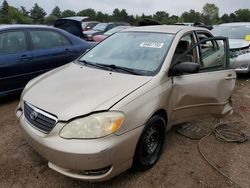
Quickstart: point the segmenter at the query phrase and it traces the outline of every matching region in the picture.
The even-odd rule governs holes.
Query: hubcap
[[[144,157],[151,157],[153,155],[157,148],[159,144],[159,133],[155,127],[151,127],[146,133],[144,139],[143,147],[143,151]]]

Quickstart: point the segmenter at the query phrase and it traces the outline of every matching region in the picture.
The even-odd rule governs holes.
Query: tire
[[[146,123],[145,128],[144,128],[137,144],[134,156],[132,169],[135,170],[143,171],[148,169],[154,166],[157,162],[160,156],[163,146],[165,139],[165,131],[166,123],[164,118],[160,115],[155,115]]]

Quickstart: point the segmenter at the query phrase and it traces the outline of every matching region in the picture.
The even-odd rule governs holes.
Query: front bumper
[[[59,136],[59,132],[66,123],[58,123],[55,127],[49,134],[45,134],[33,128],[26,120],[23,114],[20,116],[20,111],[16,111],[21,125],[21,129],[27,140],[37,152],[49,161],[49,167],[60,173],[73,178],[90,181],[105,181],[119,174],[128,169],[132,166],[134,152],[137,142],[142,131],[142,127],[138,128],[119,136],[113,135],[98,139],[69,139],[71,140],[64,139]],[[97,171],[100,169],[107,169],[104,173],[92,175],[84,172]]]

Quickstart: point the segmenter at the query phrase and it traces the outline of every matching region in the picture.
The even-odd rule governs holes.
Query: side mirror
[[[182,62],[184,63],[180,63],[174,66],[173,67],[171,70],[171,74],[172,76],[176,76],[181,75],[185,73],[192,73],[190,74],[198,73],[200,69],[200,65],[198,63],[190,62]]]

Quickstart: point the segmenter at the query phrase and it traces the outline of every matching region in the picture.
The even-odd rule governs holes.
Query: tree
[[[158,11],[153,15],[153,19],[154,19],[159,22],[163,24],[167,24],[169,21],[169,14],[167,12],[163,11]]]
[[[250,10],[248,9],[238,9],[240,10],[235,11],[236,19],[236,21],[245,22],[249,22],[250,20]]]
[[[234,13],[232,13],[228,16],[230,17],[230,22],[236,22],[237,17],[236,16]]]
[[[0,22],[2,23],[6,23],[4,24],[10,23],[10,19],[8,15],[9,15],[9,5],[7,1],[5,0],[4,0],[1,7],[1,12],[0,10],[1,15]]]
[[[218,21],[219,15],[219,8],[214,4],[210,4],[208,3],[204,5],[203,8],[203,12],[204,22],[207,24],[214,24]]]
[[[49,15],[49,16],[45,18],[45,24],[49,25],[53,25],[53,23],[59,18],[53,15]]]
[[[9,11],[9,5],[7,1],[5,0],[4,0],[2,4],[1,11],[3,15],[7,15]]]
[[[34,21],[34,23],[44,23],[44,18],[46,15],[46,13],[43,8],[41,8],[36,2],[35,4],[31,10],[30,11],[30,15],[31,17]]]
[[[128,15],[125,9],[122,9],[121,11],[117,8],[113,10],[112,19],[115,21],[127,21],[128,17]]]
[[[29,16],[29,11],[27,11],[25,7],[21,6],[21,8],[20,12],[25,16]]]
[[[178,22],[179,18],[178,16],[174,15],[170,16],[169,19],[168,24],[171,24],[172,25]]]
[[[74,11],[70,10],[66,10],[62,12],[62,15],[63,19],[65,17],[69,17],[77,15],[76,14]]]
[[[76,14],[79,16],[88,16],[90,20],[95,20],[96,18],[96,13],[94,9],[89,8],[87,9],[82,10]]]
[[[202,17],[200,13],[195,11],[196,10],[192,10],[192,9],[188,12],[184,12],[181,17],[183,18],[184,22],[200,22],[202,21]]]
[[[102,22],[107,22],[111,21],[111,17],[107,14],[105,12],[105,14],[99,11],[98,11],[96,15],[96,20]]]
[[[235,21],[236,19],[236,17],[233,13],[229,15],[227,14],[223,14],[220,19],[220,23],[230,23]]]
[[[52,11],[50,15],[50,16],[55,16],[57,18],[61,18],[62,14],[60,9],[57,5]],[[52,18],[53,17],[51,17],[51,18]]]

